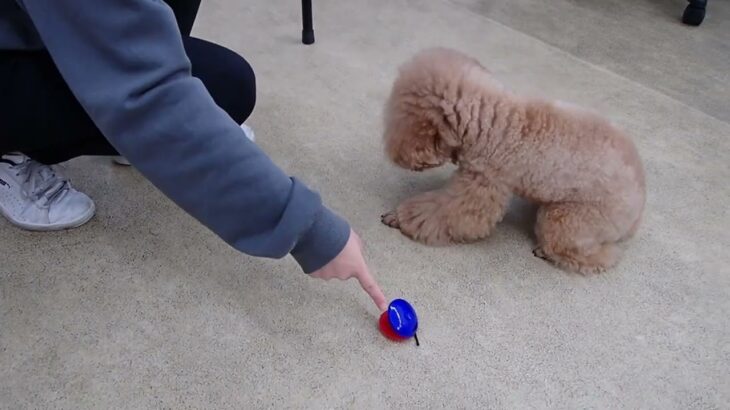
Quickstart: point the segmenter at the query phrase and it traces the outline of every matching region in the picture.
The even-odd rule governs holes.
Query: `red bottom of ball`
[[[388,319],[388,311],[382,313],[379,320],[379,328],[382,334],[387,338],[391,340],[401,342],[407,339],[397,334],[392,327]]]

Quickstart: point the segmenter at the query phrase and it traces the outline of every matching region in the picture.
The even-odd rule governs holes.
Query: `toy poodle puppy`
[[[440,166],[450,161],[459,166],[449,183],[441,189],[420,194],[404,201],[394,211],[384,214],[381,221],[413,239],[429,245],[440,245],[474,241],[488,236],[505,214],[511,197],[517,195],[539,204],[535,230],[537,245],[534,254],[565,269],[585,273],[601,272],[615,265],[620,253],[617,243],[632,236],[638,228],[645,203],[644,171],[635,146],[624,133],[596,114],[568,104],[518,96],[504,89],[477,60],[454,50],[438,48],[422,51],[401,67],[385,109],[384,143],[387,155],[399,167],[419,171]]]

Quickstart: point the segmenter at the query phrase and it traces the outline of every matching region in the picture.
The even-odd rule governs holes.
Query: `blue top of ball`
[[[414,308],[406,301],[402,299],[395,299],[388,305],[388,319],[393,330],[400,336],[406,338],[412,337],[416,333],[418,326],[418,319]]]

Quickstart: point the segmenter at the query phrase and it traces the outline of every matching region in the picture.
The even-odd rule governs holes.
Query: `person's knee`
[[[222,46],[198,39],[188,38],[186,48],[191,58],[193,74],[203,82],[216,103],[234,119],[237,123],[241,124],[250,116],[254,109],[256,101],[256,81],[254,71],[248,62],[240,55]]]
[[[224,83],[220,92],[224,94],[220,98],[220,105],[237,123],[241,124],[250,116],[254,109],[256,101],[256,81],[254,71],[248,62],[241,56],[227,49],[227,57],[222,61],[221,70],[221,79]]]
[[[251,114],[255,108],[256,98],[256,83],[255,74],[249,63],[242,57],[236,54],[234,61],[230,65],[230,92],[235,94],[233,103],[230,109],[229,114],[237,123],[242,124]]]

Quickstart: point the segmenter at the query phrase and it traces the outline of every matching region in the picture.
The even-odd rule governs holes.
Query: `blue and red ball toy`
[[[394,341],[404,341],[414,336],[417,345],[419,345],[418,338],[416,332],[418,328],[418,319],[414,308],[406,301],[402,299],[395,299],[389,305],[387,310],[380,315],[379,324],[379,328],[382,334],[387,338]]]

